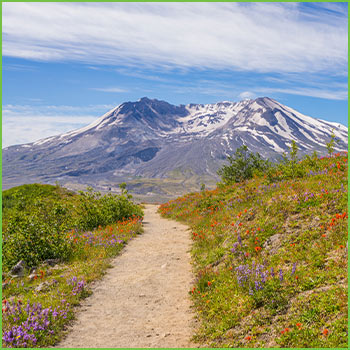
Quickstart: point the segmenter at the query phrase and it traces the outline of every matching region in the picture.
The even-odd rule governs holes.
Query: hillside
[[[333,129],[339,142],[336,146],[337,151],[347,150],[347,127],[307,116],[268,97],[236,102],[219,102],[212,104],[193,104],[176,106],[154,99],[143,98],[135,102],[125,102],[111,110],[91,124],[83,128],[27,144],[7,147],[3,151],[3,185],[5,189],[18,185],[36,182],[53,184],[57,181],[69,188],[74,188],[73,184],[90,185],[99,190],[115,189],[120,182],[128,182],[131,192],[143,195],[153,194],[168,197],[199,189],[202,182],[208,185],[215,183],[218,179],[216,172],[224,163],[227,156],[244,144],[248,145],[251,152],[258,152],[265,158],[274,159],[281,158],[282,152],[287,152],[292,141],[298,142],[300,154],[308,154],[315,150],[322,154],[326,153],[325,144],[329,139]]]
[[[32,184],[13,188],[3,192],[2,261],[2,323],[3,347],[47,347],[56,343],[61,337],[68,323],[74,318],[75,310],[81,299],[91,294],[90,283],[102,277],[110,263],[112,257],[117,255],[127,242],[142,232],[142,209],[133,203],[129,195],[123,190],[121,196],[109,195],[102,196],[89,190],[83,193],[74,194],[56,186]]]
[[[347,154],[338,154],[331,157],[322,157],[312,162],[305,159],[297,164],[306,170],[303,177],[283,178],[283,174],[272,182],[264,175],[244,182],[218,186],[215,190],[189,194],[162,205],[159,210],[163,216],[182,221],[191,225],[193,242],[192,255],[197,280],[190,293],[201,325],[195,337],[202,346],[211,347],[265,348],[269,347],[298,348],[308,347],[317,348],[347,348],[348,340],[347,328],[348,322],[347,241]]]

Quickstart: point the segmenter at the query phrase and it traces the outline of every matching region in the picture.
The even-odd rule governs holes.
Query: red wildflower
[[[323,333],[323,335],[327,336],[329,332],[328,329],[324,329],[322,333]]]
[[[245,339],[246,340],[250,341],[252,338],[251,336],[246,336]]]

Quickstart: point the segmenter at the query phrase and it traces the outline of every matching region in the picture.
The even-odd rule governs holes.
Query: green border
[[[154,0],[150,1],[146,0],[128,0],[124,1],[114,0],[104,0],[100,1],[92,0],[55,0],[57,1],[45,0],[27,1],[19,0],[2,0],[1,3],[12,2],[59,2],[93,2],[97,3],[101,2],[128,2],[132,3],[135,2],[139,3],[156,2],[189,2],[187,3],[199,2],[262,2],[266,3],[271,2],[283,3],[288,2],[294,3],[298,2],[315,3],[346,3],[350,4],[348,0],[313,0],[309,1],[303,0],[292,1],[288,0],[265,0],[267,1],[259,0],[254,1],[246,0],[237,1],[225,0],[196,0],[188,1],[184,0],[180,1],[172,0]],[[2,106],[2,35],[1,37],[1,70],[0,74],[1,80],[1,98],[0,96]],[[348,213],[350,208],[349,183],[348,184]],[[0,160],[1,176],[2,178],[2,153],[1,151]],[[350,275],[350,263],[348,258],[348,279]],[[1,253],[0,260],[0,264],[2,267],[2,244],[0,249]],[[349,10],[348,12],[348,33],[349,35],[350,30],[349,17]],[[348,123],[350,120],[350,113],[349,102],[348,105]],[[2,29],[2,5],[0,11],[1,17],[0,21]],[[350,78],[348,73],[348,92],[349,92]],[[2,226],[2,213],[1,211],[0,216],[1,228]],[[350,322],[348,317],[348,333],[350,329]],[[348,311],[350,301],[349,292],[348,294]],[[2,139],[2,122],[0,127],[1,135],[1,141]],[[350,166],[348,162],[348,180],[349,178],[349,174]],[[0,316],[0,324],[2,329],[2,316]],[[349,334],[348,335],[348,347],[350,347]],[[348,141],[348,152],[350,152],[350,145]],[[348,233],[350,228],[349,219],[348,221]],[[1,180],[0,188],[2,193],[2,182]],[[1,208],[2,206],[2,196],[0,199]],[[101,349],[114,349],[112,348],[98,348]],[[307,349],[305,348],[292,348],[295,349]],[[348,35],[348,47],[350,42]],[[348,60],[348,71],[349,73],[349,62]],[[2,108],[1,110],[1,121],[2,119]],[[2,299],[2,288],[0,294]],[[1,349],[2,347],[2,336],[1,338]],[[162,348],[165,349],[172,349],[170,348]],[[2,243],[2,236],[0,239]],[[348,282],[348,288],[349,286],[349,280]],[[221,347],[216,349],[222,349]],[[269,349],[268,347],[263,349]],[[202,348],[205,349],[210,349],[208,348]],[[349,244],[349,237],[348,242]]]

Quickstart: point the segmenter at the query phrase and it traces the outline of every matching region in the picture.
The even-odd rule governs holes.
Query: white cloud
[[[3,3],[3,55],[49,61],[79,61],[94,65],[103,64],[160,67],[205,68],[250,70],[264,72],[315,72],[322,71],[347,72],[347,17],[339,11],[329,11],[321,6],[303,12],[299,3],[113,3],[8,3]]]
[[[39,106],[19,105],[4,105],[2,113],[2,148],[12,145],[33,142],[43,138],[56,135],[80,128],[89,124],[115,106],[105,105],[99,105],[82,107],[70,106]]]
[[[239,98],[244,99],[242,100],[249,99],[253,99],[257,96],[255,94],[249,91],[245,91],[239,94]]]

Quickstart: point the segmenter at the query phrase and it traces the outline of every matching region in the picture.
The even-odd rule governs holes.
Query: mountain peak
[[[147,97],[143,97],[141,98],[136,102],[146,102],[144,103],[155,101],[159,101],[155,99],[151,99]]]

